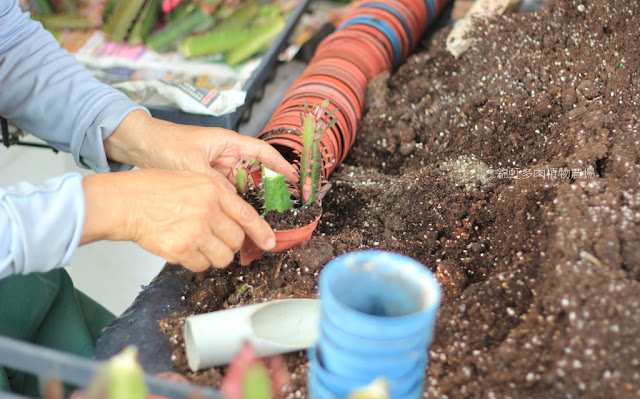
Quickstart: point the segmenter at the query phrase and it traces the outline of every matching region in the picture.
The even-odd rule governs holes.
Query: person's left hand
[[[232,169],[240,159],[248,160],[254,158],[272,170],[282,173],[291,181],[297,181],[296,170],[276,149],[262,140],[242,135],[227,129],[181,125],[153,118],[142,111],[134,111],[127,116],[113,134],[105,142],[105,150],[108,158],[142,167],[150,167],[166,169],[187,170],[205,173],[211,172],[211,167],[233,182],[231,174]]]

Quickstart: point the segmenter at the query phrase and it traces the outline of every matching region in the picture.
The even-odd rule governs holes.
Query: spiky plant
[[[322,170],[323,166],[323,159],[321,153],[321,141],[325,130],[334,125],[337,120],[332,117],[337,108],[327,113],[326,109],[329,104],[329,100],[324,100],[321,105],[315,105],[311,108],[305,100],[304,112],[300,114],[301,127],[294,130],[302,137],[303,145],[302,150],[298,154],[300,158],[296,161],[299,177],[298,183],[291,183],[286,181],[285,176],[262,166],[260,198],[262,198],[264,213],[272,211],[284,212],[296,207],[296,202],[293,198],[299,199],[297,208],[303,208],[320,202],[332,185],[323,178]],[[247,186],[252,186],[251,174],[257,170],[257,162],[251,161],[247,162],[240,160],[233,170],[236,180],[238,192],[242,194],[247,194]],[[331,166],[333,160],[325,160],[325,167]]]
[[[260,169],[259,163],[252,157],[249,161],[239,160],[236,164],[232,169],[232,173],[235,178],[237,190],[239,194],[243,195],[247,194],[249,187],[255,186],[255,182],[253,179],[252,174]]]
[[[337,107],[325,115],[330,122],[325,122],[323,118],[326,112],[329,102],[326,98],[320,106],[314,105],[310,111],[308,102],[305,100],[304,114],[301,114],[302,131],[297,131],[301,134],[303,141],[303,146],[299,161],[299,181],[302,206],[308,206],[322,199],[331,186],[326,180],[322,180],[322,158],[320,148],[320,143],[326,129],[335,124],[337,120],[332,117],[337,109]]]
[[[263,190],[261,194],[263,201],[264,214],[274,210],[275,210],[281,213],[294,208],[294,202],[291,198],[292,193],[289,189],[290,185],[287,183],[284,175],[267,168],[263,164],[262,169],[262,184]]]

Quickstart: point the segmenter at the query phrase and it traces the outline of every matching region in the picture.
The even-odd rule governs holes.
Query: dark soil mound
[[[433,398],[640,397],[640,65],[640,7],[637,1],[619,0],[549,1],[540,12],[505,16],[477,27],[477,42],[457,61],[444,50],[445,30],[435,35],[392,76],[381,76],[370,84],[367,106],[354,148],[345,163],[330,177],[334,186],[323,202],[324,215],[312,240],[284,254],[269,254],[246,269],[233,264],[229,269],[192,276],[195,284],[185,288],[185,299],[198,313],[271,298],[315,297],[318,272],[331,257],[367,247],[390,250],[414,257],[432,269],[442,282],[445,293],[430,354],[425,393]],[[306,396],[306,358],[303,352],[285,356],[291,371],[295,373],[291,390]],[[195,381],[216,383],[220,368],[189,375]],[[180,318],[168,320],[168,330],[178,330]],[[178,344],[177,364],[187,370]]]

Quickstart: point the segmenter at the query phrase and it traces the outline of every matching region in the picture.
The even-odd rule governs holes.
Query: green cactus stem
[[[133,26],[129,35],[128,41],[130,45],[142,45],[146,39],[151,33],[157,21],[159,15],[161,4],[161,0],[146,0],[140,15]]]
[[[187,58],[211,55],[226,52],[241,44],[251,37],[251,33],[248,27],[249,23],[257,16],[260,10],[259,4],[252,0],[220,23],[215,25],[213,29],[209,32],[201,35],[193,35],[182,41],[179,45],[179,51]]]
[[[236,183],[236,187],[239,194],[243,195],[247,193],[248,191],[248,171],[245,169],[239,169],[236,173],[235,177]]]
[[[275,210],[282,213],[293,208],[294,203],[291,198],[291,193],[290,191],[284,175],[276,172],[267,168],[262,165],[262,181],[263,189],[264,211],[265,214],[271,211]]]
[[[262,363],[258,363],[250,366],[246,371],[242,382],[243,388],[243,398],[260,399],[272,399],[273,397],[271,383],[271,378],[268,370]]]
[[[87,391],[87,398],[92,399],[146,399],[148,390],[145,381],[144,371],[138,362],[137,358],[138,350],[133,346],[127,346],[118,354],[103,363]]]
[[[30,2],[29,0],[30,9],[34,11],[36,15],[46,15],[53,14],[55,10],[53,8],[49,2],[50,1],[44,0],[31,0]]]
[[[320,106],[315,106],[309,112],[309,105],[305,101],[305,115],[301,115],[303,148],[300,154],[299,169],[299,180],[301,187],[301,196],[303,206],[307,206],[321,200],[323,196],[330,187],[329,183],[321,181],[322,163],[322,159],[320,149],[320,142],[326,129],[333,125],[337,119],[332,119],[326,124],[323,119],[326,109],[329,104],[328,100],[324,100]],[[337,109],[333,109],[327,116],[329,119]]]
[[[124,41],[130,29],[144,4],[144,0],[133,0],[129,1],[121,0],[114,6],[114,8],[108,22],[104,25],[103,30],[112,41],[122,42]]]
[[[39,15],[35,15],[33,18],[41,22],[45,29],[52,31],[68,29],[71,30],[86,30],[92,27],[90,21],[86,16],[79,14],[71,14],[61,13],[63,14]]]
[[[281,16],[277,16],[264,24],[264,25],[250,29],[248,38],[226,54],[225,60],[229,66],[234,66],[254,55],[264,49],[269,47],[274,39],[280,34],[285,25],[285,19]]]
[[[198,7],[194,7],[189,14],[178,20],[170,22],[161,30],[149,36],[145,44],[157,52],[164,52],[189,35],[195,32],[202,32],[207,30],[213,26],[214,20],[212,16],[204,12]]]

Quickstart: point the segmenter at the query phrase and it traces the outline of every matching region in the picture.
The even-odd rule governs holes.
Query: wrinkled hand
[[[127,116],[113,134],[105,142],[105,150],[109,158],[143,167],[194,171],[205,173],[215,170],[231,181],[231,172],[234,165],[241,159],[247,160],[255,158],[269,168],[284,174],[292,181],[297,180],[294,167],[282,157],[280,153],[269,144],[261,140],[236,133],[227,129],[181,125],[153,118],[141,111],[134,111]]]
[[[81,245],[102,239],[134,241],[146,250],[162,257],[171,263],[178,263],[194,271],[202,271],[211,266],[218,268],[226,267],[233,259],[247,235],[263,249],[272,249],[275,245],[275,237],[271,228],[248,203],[236,194],[235,190],[224,177],[215,171],[205,174],[183,171],[174,171],[155,169],[142,169],[134,171],[96,174],[83,178],[86,208]]]

